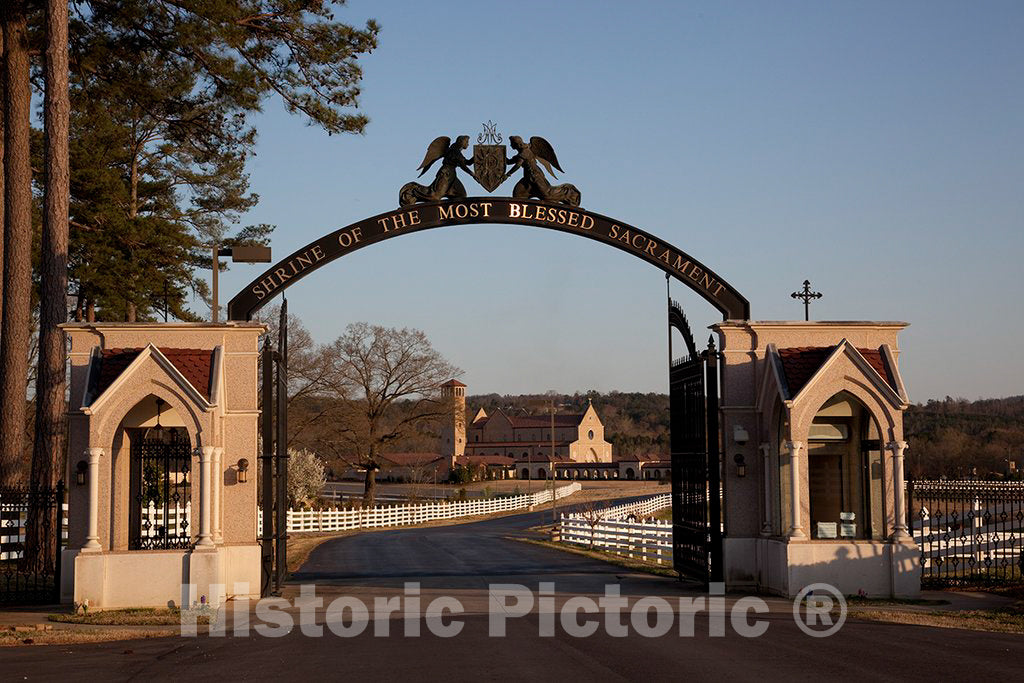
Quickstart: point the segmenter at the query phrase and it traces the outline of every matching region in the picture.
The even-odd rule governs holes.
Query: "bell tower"
[[[450,466],[454,467],[456,457],[464,456],[466,437],[466,404],[465,395],[466,385],[455,379],[452,379],[441,385],[441,398],[449,405],[452,412],[450,417],[442,427],[440,448],[441,454],[449,459]]]

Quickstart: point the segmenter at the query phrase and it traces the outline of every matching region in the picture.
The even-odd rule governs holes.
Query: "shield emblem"
[[[475,179],[489,192],[493,192],[505,179],[506,146],[502,144],[478,144],[473,146],[473,164]]]

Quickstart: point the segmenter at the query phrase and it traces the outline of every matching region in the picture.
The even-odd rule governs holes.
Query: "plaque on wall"
[[[835,539],[837,536],[837,523],[833,522],[817,522],[817,538],[822,539]]]

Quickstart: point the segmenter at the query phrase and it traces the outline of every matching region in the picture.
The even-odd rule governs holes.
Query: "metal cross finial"
[[[809,321],[809,304],[811,300],[822,298],[822,293],[818,292],[812,292],[810,288],[810,283],[808,279],[803,282],[803,290],[801,291],[791,293],[791,297],[795,299],[802,299],[805,307],[805,321]]]

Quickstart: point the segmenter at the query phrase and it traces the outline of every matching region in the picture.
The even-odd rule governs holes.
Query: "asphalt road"
[[[239,636],[181,638],[75,646],[28,647],[0,650],[0,680],[59,678],[63,680],[202,678],[280,680],[318,678],[358,680],[663,680],[684,678],[693,680],[838,679],[878,680],[907,679],[947,680],[982,674],[987,678],[1015,680],[1024,677],[1024,640],[1021,636],[848,621],[833,637],[813,638],[797,628],[788,600],[767,600],[770,613],[749,615],[767,628],[761,637],[743,637],[727,615],[742,596],[725,596],[724,607],[692,616],[693,635],[680,635],[679,625],[691,623],[679,610],[679,600],[705,597],[694,586],[666,578],[628,572],[603,562],[509,539],[547,518],[543,511],[462,525],[365,533],[328,542],[314,550],[286,595],[293,600],[306,584],[328,605],[340,598],[368,607],[403,595],[407,605],[418,600],[423,608],[441,596],[458,601],[464,612],[441,619],[437,631],[461,623],[461,631],[453,637],[436,636],[424,619],[403,620],[401,611],[371,623],[351,622],[351,615],[305,607],[311,617],[281,637],[266,637],[250,630]],[[604,594],[608,585],[616,588],[634,604],[642,597],[661,597],[671,606],[668,632],[657,637],[642,636],[647,620],[638,626],[624,615],[628,635],[619,638],[600,626],[592,636],[574,637],[558,615],[567,601]],[[514,598],[506,597],[490,617],[488,586],[514,583],[530,589],[540,608],[518,617]],[[496,637],[491,621],[504,623],[506,636]],[[553,582],[553,595],[541,596],[537,590]],[[286,614],[300,623],[301,611],[293,606]],[[417,584],[418,596],[404,593],[408,583]],[[347,630],[363,630],[355,637],[341,637]],[[321,637],[302,634],[319,627]],[[549,626],[555,635],[540,635]],[[373,635],[387,628],[388,637]],[[582,616],[604,620],[603,614]]]

